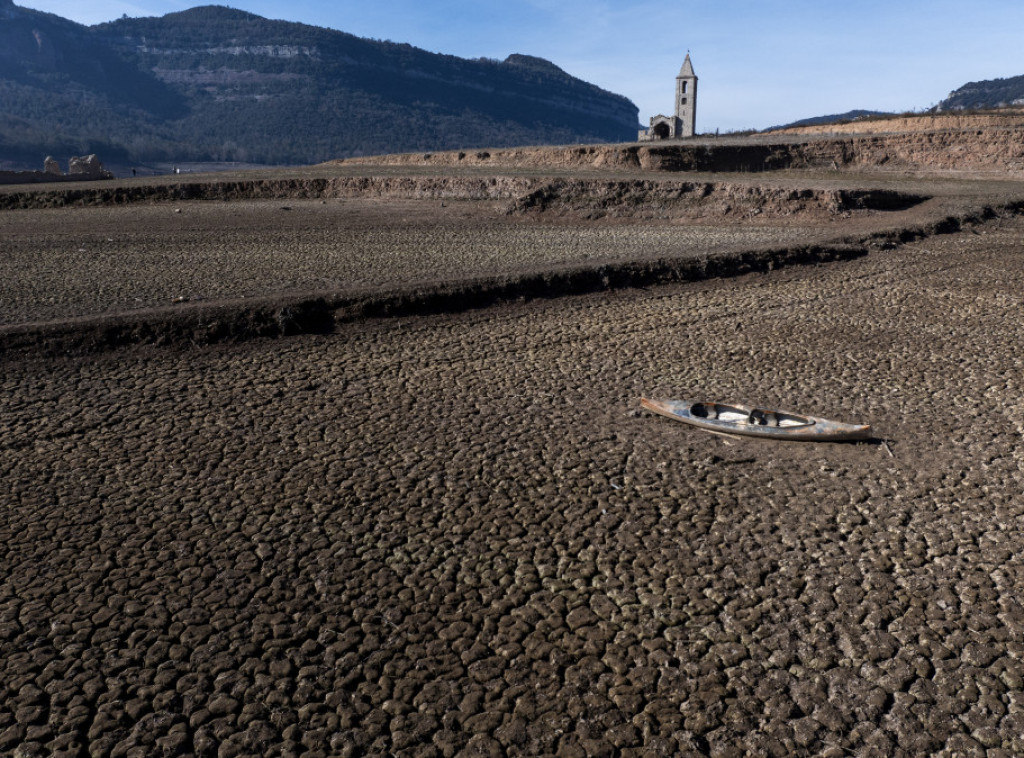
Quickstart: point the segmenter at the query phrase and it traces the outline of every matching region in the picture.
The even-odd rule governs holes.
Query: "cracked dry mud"
[[[6,211],[0,214],[4,248],[0,261],[0,325],[53,320],[170,305],[180,301],[209,301],[292,292],[365,290],[504,273],[590,261],[638,260],[655,255],[696,256],[698,251],[722,251],[792,245],[835,235],[838,222],[810,225],[747,226],[716,224],[673,226],[667,224],[564,226],[516,223],[503,217],[497,205],[474,202],[405,201],[390,199],[385,203],[363,200],[299,200],[222,203],[203,202],[113,207]]]
[[[1024,534],[1022,220],[1007,219],[848,262],[720,281],[524,304],[464,314],[349,324],[341,332],[194,350],[137,348],[80,358],[6,361],[0,380],[0,477],[4,488],[0,538],[0,753],[84,755],[536,755],[922,755],[1010,755],[1024,753]],[[638,411],[640,394],[708,397],[770,404],[872,425],[885,444],[818,445],[723,439]]]

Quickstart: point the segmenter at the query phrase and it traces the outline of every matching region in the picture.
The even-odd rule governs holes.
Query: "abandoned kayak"
[[[652,412],[714,432],[781,439],[808,441],[835,441],[868,439],[871,430],[869,425],[850,424],[784,411],[762,409],[726,403],[641,399],[641,405]]]

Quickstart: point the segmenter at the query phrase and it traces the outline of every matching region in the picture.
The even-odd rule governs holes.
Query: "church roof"
[[[696,78],[692,65],[689,54],[687,54],[679,74],[676,78],[692,77]]]

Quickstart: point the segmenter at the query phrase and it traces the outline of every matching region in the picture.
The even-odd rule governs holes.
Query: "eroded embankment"
[[[706,182],[675,182],[640,180],[607,182],[557,179],[546,182],[530,192],[520,195],[509,205],[509,214],[564,213],[592,219],[602,217],[654,218],[658,217],[719,218],[762,215],[766,218],[793,216],[819,217],[864,210],[887,211],[905,210],[927,200],[928,196],[878,189],[848,189],[832,190],[776,188],[728,183]]]
[[[594,168],[670,172],[760,172],[795,169],[860,170],[868,169],[1017,171],[1024,170],[1024,125],[1017,123],[961,128],[938,122],[918,131],[898,132],[899,123],[890,124],[891,133],[812,135],[801,136],[775,133],[745,138],[707,138],[659,143],[506,149],[389,155],[338,161],[346,165],[470,167],[477,166],[562,169]]]
[[[68,188],[0,193],[0,210],[120,205],[135,203],[150,203],[192,201],[236,201],[247,200],[365,198],[384,197],[458,199],[510,199],[530,190],[538,180],[519,177],[494,176],[486,177],[393,177],[358,176],[354,177],[324,177],[280,179],[218,180],[187,182],[169,181],[164,183],[128,184],[106,187]]]
[[[648,179],[624,180],[567,179],[497,175],[481,177],[463,176],[378,177],[374,176],[191,182],[0,193],[0,210],[96,206],[185,201],[221,201],[298,199],[381,198],[508,201],[507,213],[568,212],[587,218],[607,216],[698,218],[745,215],[830,215],[858,210],[904,210],[929,198],[924,196],[877,189],[790,189],[738,183]]]
[[[1024,170],[1024,127],[1001,129],[948,129],[929,132],[863,135],[801,141],[715,147],[709,146],[653,148],[641,164],[645,168],[662,171],[755,172],[795,169],[817,169],[862,171],[875,169],[913,171],[991,171],[1010,172]]]
[[[528,299],[546,298],[764,272],[783,267],[852,259],[867,253],[865,245],[837,244],[680,259],[665,259],[587,267],[569,267],[518,276],[495,277],[354,294],[317,294],[232,301],[218,304],[183,305],[100,317],[77,318],[71,321],[20,325],[0,330],[0,356],[25,350],[46,354],[89,353],[132,344],[197,345],[333,331],[340,324],[363,319],[450,313]]]
[[[132,344],[187,346],[301,334],[331,333],[342,324],[362,319],[452,313],[511,302],[737,276],[754,272],[768,272],[781,267],[853,260],[873,250],[884,250],[932,235],[952,233],[1003,213],[1019,213],[1023,208],[1015,206],[937,220],[927,225],[871,234],[856,240],[845,240],[830,244],[750,251],[709,256],[658,259],[593,266],[567,267],[518,275],[443,282],[413,288],[352,293],[315,293],[230,301],[217,304],[189,304],[113,315],[13,326],[0,330],[0,361],[27,352],[37,355],[80,354],[97,352]]]

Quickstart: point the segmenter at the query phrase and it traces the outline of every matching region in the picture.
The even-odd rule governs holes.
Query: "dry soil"
[[[64,358],[11,349],[0,360],[0,752],[27,755],[702,755],[1012,755],[1024,752],[1024,451],[1023,219],[1005,213],[947,234],[871,247],[852,260],[707,281],[524,302],[468,312],[338,323],[333,333],[193,347],[138,345]],[[639,410],[640,395],[748,401],[873,425],[875,439],[858,445],[777,443],[712,436]],[[564,222],[509,226],[530,240],[575,230],[583,252],[622,226]],[[281,266],[271,258],[249,275],[217,266],[195,272],[196,291],[250,286]],[[24,280],[3,303],[6,323],[57,314]],[[76,283],[73,262],[50,285],[63,306],[88,314],[101,302]],[[296,244],[296,277],[319,277],[317,234],[331,250],[331,233],[313,229]],[[85,248],[108,266],[112,292],[131,292],[149,278],[104,262],[100,230]],[[168,209],[134,207],[150,223],[152,244],[173,250]],[[239,213],[281,218],[289,213],[258,204]],[[145,296],[155,301],[182,289],[158,286]],[[321,219],[319,208],[300,205],[295,216]],[[101,208],[97,228],[119,217]],[[183,282],[175,263],[162,275]]]

